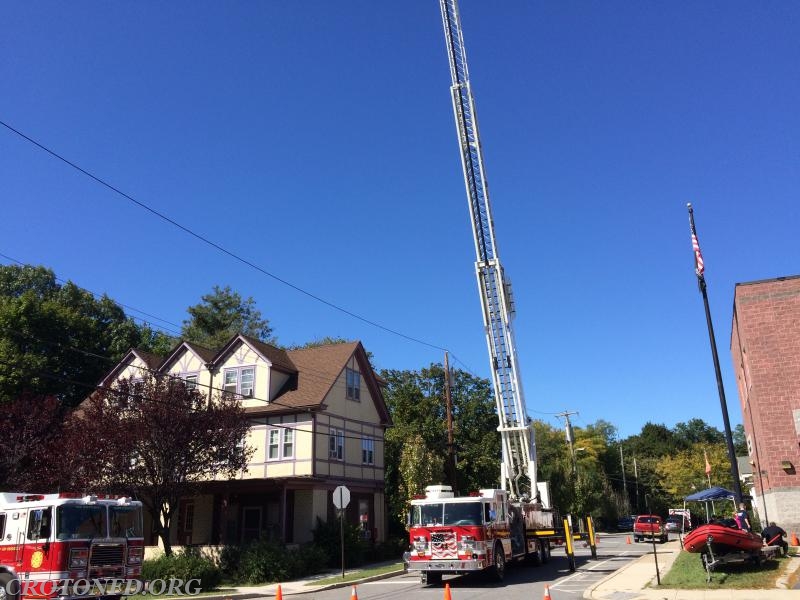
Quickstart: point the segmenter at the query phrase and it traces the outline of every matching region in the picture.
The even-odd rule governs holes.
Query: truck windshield
[[[420,526],[433,525],[441,525],[443,522],[443,504],[439,503],[429,504],[413,506],[412,519],[412,525]]]
[[[141,514],[141,510],[136,506],[112,506],[110,509],[110,533],[111,537],[143,537],[143,532]]]
[[[98,505],[65,504],[57,507],[57,539],[62,540],[87,538],[106,537],[106,511],[105,507]]]
[[[483,524],[482,515],[482,504],[478,502],[470,502],[466,503],[437,503],[413,506],[412,525],[417,526],[444,525],[455,525],[459,526],[472,525],[479,525]]]
[[[445,525],[482,525],[482,507],[480,502],[470,502],[468,503],[451,503],[445,504],[444,521]]]

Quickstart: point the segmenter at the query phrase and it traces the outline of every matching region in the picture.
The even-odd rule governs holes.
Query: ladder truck
[[[575,569],[573,539],[587,539],[595,556],[594,532],[589,518],[586,534],[572,534],[568,520],[561,521],[558,512],[551,505],[548,484],[537,480],[536,447],[532,422],[527,416],[512,325],[514,306],[510,283],[506,278],[498,253],[474,100],[472,94],[457,0],[439,0],[452,81],[451,93],[476,255],[475,269],[480,296],[502,447],[500,489],[485,489],[466,497],[455,497],[449,486],[428,486],[425,497],[413,499],[409,522],[410,548],[405,557],[408,570],[420,572],[422,583],[438,583],[443,574],[486,570],[502,581],[506,562],[527,557],[543,563],[549,559],[551,542],[565,542],[571,570]]]

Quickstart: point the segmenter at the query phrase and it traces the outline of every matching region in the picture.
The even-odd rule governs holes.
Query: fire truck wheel
[[[442,573],[422,571],[420,575],[422,585],[436,585],[441,583],[442,579]]]
[[[542,564],[548,563],[550,559],[550,546],[549,541],[544,540],[541,544],[540,549],[540,555],[539,559]]]
[[[18,585],[8,585],[17,580],[9,573],[0,573],[0,600],[18,600]]]
[[[492,575],[495,580],[499,582],[503,581],[505,574],[505,568],[506,564],[504,552],[501,545],[497,544],[494,550],[494,563],[491,570]]]

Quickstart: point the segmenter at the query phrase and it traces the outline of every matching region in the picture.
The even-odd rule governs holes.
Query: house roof
[[[285,412],[324,410],[324,400],[351,358],[355,355],[361,372],[368,387],[382,421],[388,425],[390,419],[380,389],[380,385],[368,361],[361,342],[351,342],[325,345],[288,351],[288,357],[295,366],[298,373],[294,386],[281,394],[268,405],[246,409],[247,413],[271,414]]]
[[[241,334],[237,334],[227,342],[223,348],[215,355],[215,362],[218,361],[230,352],[237,340],[241,340],[252,348],[276,368],[291,374],[297,373],[297,369],[288,355],[286,351],[252,337]]]
[[[172,363],[180,354],[184,348],[189,350],[199,357],[205,364],[211,363],[216,355],[217,354],[217,350],[210,349],[192,342],[184,341],[180,341],[163,359],[159,366],[162,368]]]

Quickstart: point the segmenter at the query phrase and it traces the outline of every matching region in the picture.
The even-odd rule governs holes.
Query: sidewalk
[[[798,599],[798,590],[784,589],[752,590],[739,589],[683,590],[656,587],[655,565],[653,554],[646,554],[616,571],[586,590],[582,597],[595,600],[781,600]],[[668,572],[680,551],[679,541],[675,540],[658,547],[657,556],[660,577]],[[789,564],[788,573],[794,573],[800,566],[800,557],[793,557]],[[791,582],[785,580],[784,585],[791,587]]]
[[[240,586],[229,589],[224,593],[204,595],[197,600],[244,600],[254,598],[272,598],[276,596],[278,585],[281,585],[282,596],[294,595],[350,586],[392,577],[401,574],[405,571],[402,566],[396,570],[352,581],[321,584],[314,583],[341,575],[341,571],[323,573],[292,581],[255,586]],[[364,570],[362,569],[345,570],[345,576]],[[368,565],[369,568],[380,567],[382,563]],[[397,561],[391,561],[384,564],[391,564]]]

